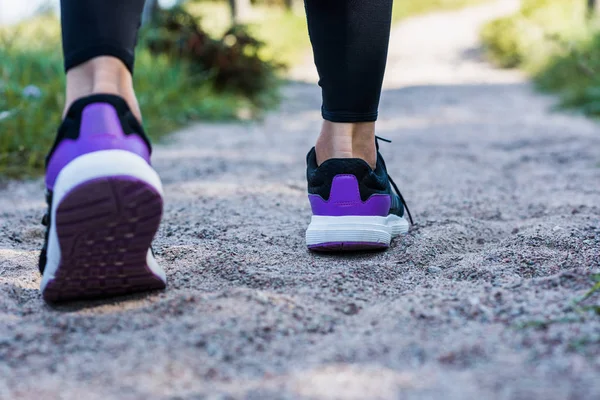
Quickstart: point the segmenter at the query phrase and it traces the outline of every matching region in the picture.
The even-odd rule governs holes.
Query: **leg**
[[[322,115],[325,120],[316,148],[317,158],[319,164],[330,158],[361,158],[374,168],[376,163],[375,134],[375,124],[386,62],[389,39],[392,9],[392,0],[305,0],[309,30],[323,95]]]
[[[309,249],[320,251],[334,251],[388,248],[393,237],[408,231],[409,225],[405,217],[406,206],[402,196],[389,176],[383,159],[378,152],[375,134],[375,124],[386,62],[392,11],[392,0],[305,0],[310,35],[323,94],[322,114],[325,121],[316,145],[307,156],[307,170],[308,188],[313,217],[306,233],[306,241]]]
[[[144,4],[144,0],[61,0],[61,10],[63,49],[67,79],[65,113],[75,100],[96,93],[114,94],[124,98],[137,118],[142,119],[133,88],[132,75],[134,64],[134,52]]]
[[[150,165],[151,146],[140,123],[141,118],[132,83],[135,44],[144,0],[61,0],[65,69],[67,73],[67,97],[63,121],[58,130],[56,141],[47,158],[46,179],[48,211],[44,219],[47,230],[45,243],[40,256],[39,266],[43,276],[41,286],[43,297],[49,302],[115,295],[165,287],[166,279],[164,272],[157,264],[150,249],[151,242],[158,228],[162,214],[162,187],[159,177]]]
[[[72,104],[78,99],[94,94],[104,93],[116,95],[122,97],[126,102],[137,119],[141,121],[141,113],[133,87],[133,81],[131,72],[125,66],[120,59],[110,56],[97,56],[90,60],[76,66],[68,70],[66,74],[66,99],[64,111],[64,115]]]

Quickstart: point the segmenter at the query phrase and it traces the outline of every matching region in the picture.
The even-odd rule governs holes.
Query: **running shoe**
[[[314,147],[307,155],[307,174],[309,198],[313,215],[306,233],[306,242],[309,249],[315,251],[335,251],[385,249],[390,246],[392,238],[409,231],[409,223],[405,217],[406,213],[412,225],[413,220],[405,201],[397,186],[388,175],[385,163],[379,151],[379,144],[377,140],[377,163],[374,171],[366,161],[359,159],[330,159],[318,166]],[[391,141],[377,137],[378,140]]]
[[[141,126],[123,99],[117,96],[103,94],[90,96],[77,101],[72,105],[59,129],[55,143],[46,160],[46,179],[48,211],[42,221],[47,227],[45,242],[38,262],[42,274],[41,291],[44,299],[49,302],[104,297],[165,288],[166,278],[164,271],[156,262],[150,247],[161,220],[163,208],[163,191],[160,179],[150,164],[151,145]]]

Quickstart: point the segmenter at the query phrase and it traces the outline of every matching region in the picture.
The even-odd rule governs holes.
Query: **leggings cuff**
[[[134,58],[134,54],[127,50],[111,44],[98,44],[81,49],[65,54],[65,72],[72,68],[77,66],[93,58],[101,56],[112,56],[117,58],[123,62],[129,71],[133,74]]]
[[[322,108],[322,115],[324,119],[331,122],[344,123],[372,122],[376,121],[378,117],[378,112],[361,113],[342,111],[336,111],[334,112],[328,111]]]

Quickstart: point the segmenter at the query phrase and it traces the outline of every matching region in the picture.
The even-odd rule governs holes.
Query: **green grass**
[[[582,299],[581,299],[577,302],[580,303],[588,299],[594,295],[596,294],[600,294],[600,274],[595,274],[591,277],[594,284],[590,290],[584,295]],[[600,306],[598,306],[593,310],[600,311]]]
[[[539,89],[559,94],[563,106],[580,110],[587,115],[596,117],[600,116],[600,25],[597,17],[591,19],[586,16],[585,1],[581,0],[525,0],[520,11],[516,14],[493,21],[484,27],[481,35],[490,59],[502,67],[519,67],[532,76]]]
[[[551,325],[560,324],[571,324],[583,322],[585,320],[581,317],[577,318],[564,317],[562,318],[542,320],[536,320],[524,321],[513,325],[513,328],[519,330],[523,330],[531,328],[541,330],[547,330]]]
[[[573,300],[571,306],[564,308],[570,313],[558,318],[541,319],[524,321],[513,324],[512,328],[519,330],[525,330],[532,329],[544,331],[549,329],[552,325],[559,325],[572,324],[576,326],[595,320],[600,316],[600,306],[598,303],[594,304],[583,304],[586,302],[590,303],[591,299],[600,293],[600,274],[593,274],[589,277],[593,285],[581,298]],[[568,349],[586,355],[590,346],[594,346],[600,344],[600,335],[595,335],[591,336],[588,335],[575,338],[569,341]]]

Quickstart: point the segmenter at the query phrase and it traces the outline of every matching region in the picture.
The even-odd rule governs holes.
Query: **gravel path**
[[[168,291],[105,302],[80,303],[51,309],[40,299],[36,259],[43,232],[39,221],[44,211],[41,181],[6,183],[0,190],[0,398],[5,399],[272,399],[600,399],[600,317],[589,309],[600,306],[600,293],[575,304],[593,285],[594,274],[600,273],[600,135],[597,125],[581,117],[549,112],[554,99],[537,95],[519,73],[496,70],[481,60],[476,31],[482,22],[515,8],[516,1],[504,0],[464,11],[426,16],[406,21],[395,28],[378,133],[395,141],[382,149],[393,177],[399,182],[419,224],[385,253],[356,254],[339,257],[308,254],[302,237],[310,215],[305,192],[304,157],[319,128],[319,92],[314,85],[298,82],[286,87],[287,100],[280,111],[259,124],[199,124],[174,135],[170,144],[157,146],[155,162],[168,192],[166,217],[154,246],[169,278]],[[313,79],[313,68],[295,70],[296,78]]]

